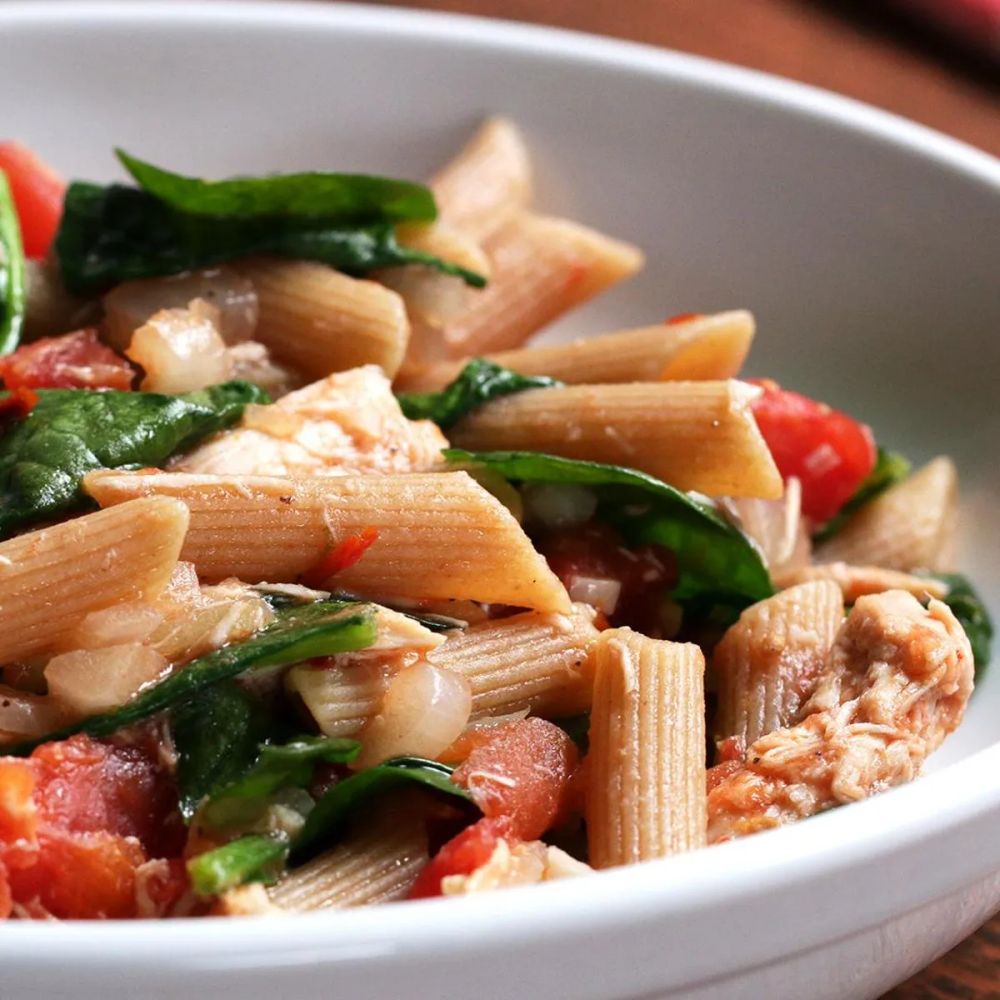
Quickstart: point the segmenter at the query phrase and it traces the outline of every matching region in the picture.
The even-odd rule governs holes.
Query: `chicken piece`
[[[442,879],[442,892],[445,896],[462,895],[522,885],[530,885],[565,877],[591,873],[593,869],[556,847],[547,845],[538,840],[516,843],[512,846],[501,838],[488,861],[468,875],[450,875]]]
[[[297,477],[424,471],[435,464],[448,441],[431,421],[408,421],[403,415],[386,378],[379,368],[371,365],[336,373],[293,392],[267,406],[248,406],[239,427],[219,434],[170,465],[173,471],[213,474],[290,476]]]
[[[752,743],[742,762],[729,760],[708,772],[708,839],[711,844],[774,827],[868,796],[913,779],[925,759],[959,723],[973,687],[973,654],[963,629],[947,606],[933,599],[925,610],[913,596],[901,590],[860,598],[840,630],[825,669],[798,725],[772,732]]]
[[[862,596],[881,593],[890,590],[903,590],[919,598],[931,597],[942,600],[948,593],[948,586],[940,580],[876,566],[866,566],[851,565],[841,561],[786,570],[772,574],[775,582],[782,589],[813,581],[830,580],[841,588],[844,604],[853,604]]]

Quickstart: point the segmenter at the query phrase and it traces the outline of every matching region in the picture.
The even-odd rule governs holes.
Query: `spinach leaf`
[[[9,186],[4,172],[0,169],[0,354],[7,354],[14,350],[19,341],[26,305],[25,262],[18,218]]]
[[[468,794],[451,780],[452,767],[422,758],[401,757],[388,760],[379,765],[359,772],[331,787],[319,800],[295,839],[292,848],[293,859],[297,862],[306,859],[326,841],[336,836],[343,827],[351,814],[370,797],[408,783],[418,783],[463,799],[469,799]]]
[[[180,212],[148,192],[121,185],[102,186],[76,181],[67,189],[64,212],[55,243],[64,284],[75,293],[93,292],[126,280],[174,274],[257,254],[323,262],[351,275],[364,275],[371,270],[417,263],[457,276],[476,288],[485,286],[484,277],[416,249],[400,246],[391,223],[376,221],[362,225],[333,222],[321,217],[286,215],[208,216]]]
[[[616,526],[630,545],[659,544],[675,552],[680,575],[678,584],[671,594],[676,600],[710,600],[744,606],[774,594],[767,568],[759,551],[741,531],[720,515],[710,504],[637,470],[529,452],[473,453],[450,448],[443,453],[450,463],[484,466],[515,482],[565,483],[591,487],[599,494],[597,517]]]
[[[411,420],[430,419],[446,431],[464,416],[490,400],[532,388],[546,388],[561,385],[557,380],[543,376],[525,376],[485,359],[471,360],[450,384],[438,392],[397,394],[397,398],[404,415]]]
[[[935,574],[936,578],[942,581],[950,588],[944,600],[951,609],[967,634],[973,651],[977,680],[989,662],[994,629],[990,616],[982,600],[968,579],[962,574]]]
[[[260,700],[229,679],[203,690],[197,697],[176,705],[171,714],[171,733],[177,753],[177,776],[181,814],[187,821],[192,818],[203,800],[218,789],[235,783],[251,768],[271,727],[269,715]]]
[[[80,488],[83,475],[97,469],[160,465],[173,454],[234,423],[248,403],[269,402],[267,394],[250,383],[234,381],[179,396],[140,392],[60,389],[38,390],[38,402],[28,415],[0,437],[0,538],[28,522],[53,518],[80,506],[86,499]]]
[[[84,718],[48,735],[5,748],[7,754],[24,755],[42,743],[85,732],[95,736],[105,736],[202,693],[212,686],[249,670],[286,666],[314,658],[366,648],[376,640],[377,628],[373,606],[330,601],[281,610],[269,625],[246,640],[214,651],[196,659],[144,691],[120,708]]]
[[[280,215],[324,219],[328,222],[342,224],[382,222],[433,221],[437,214],[433,193],[426,186],[403,180],[367,175],[314,172],[210,181],[176,174],[140,160],[119,149],[115,154],[141,188],[177,210],[190,214],[220,217],[273,216]]]
[[[899,453],[891,452],[879,447],[875,467],[835,516],[818,530],[813,536],[814,543],[819,544],[830,539],[842,529],[852,514],[896,483],[900,482],[908,477],[912,467],[910,461]]]
[[[356,740],[314,736],[301,736],[284,744],[263,744],[255,750],[256,760],[233,782],[214,791],[202,810],[202,819],[211,826],[228,826],[258,812],[269,796],[285,789],[306,787],[312,781],[317,763],[345,764],[355,760],[362,746]]]
[[[257,835],[247,835],[220,847],[197,856],[187,862],[187,869],[195,892],[202,896],[214,896],[248,882],[272,882],[279,876],[289,848],[286,841],[272,837]]]

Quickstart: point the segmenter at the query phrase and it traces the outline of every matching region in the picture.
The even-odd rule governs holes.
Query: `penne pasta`
[[[843,616],[843,598],[840,588],[831,580],[816,580],[785,590],[746,609],[717,645],[711,660],[719,696],[715,725],[716,742],[736,736],[745,747],[774,730],[797,722],[800,710],[811,695],[824,666]]]
[[[444,644],[428,654],[428,661],[436,666],[453,670],[466,678],[472,690],[472,719],[505,715],[524,711],[551,718],[570,716],[588,710],[592,695],[592,674],[588,651],[599,634],[593,624],[594,612],[589,606],[576,604],[570,614],[544,614],[531,612],[481,623],[450,634]]]
[[[590,863],[598,869],[662,857],[704,846],[706,822],[704,703],[704,658],[698,646],[650,639],[626,628],[604,631],[592,649],[595,674],[591,720],[586,812]]]
[[[57,648],[87,613],[124,601],[154,597],[166,586],[179,557],[189,519],[184,505],[168,497],[143,499],[37,530],[0,543],[0,611],[5,625],[0,632],[0,662],[7,663]]]
[[[547,375],[569,384],[604,383],[669,380],[715,380],[731,378],[738,374],[749,350],[755,330],[752,314],[739,310],[616,332],[560,344],[535,346],[487,354],[487,358],[502,366],[527,375]],[[447,361],[421,368],[412,368],[401,373],[400,387],[408,391],[422,391],[439,389],[455,378],[471,357]]]
[[[336,574],[336,587],[364,596],[412,599],[464,599],[566,613],[571,607],[566,591],[506,508],[465,473],[333,477],[328,479],[294,480],[271,477],[231,477],[160,473],[97,472],[85,477],[85,490],[104,507],[140,496],[164,495],[182,499],[192,515],[182,557],[195,564],[202,579],[219,580],[231,576],[250,581],[292,582],[317,565],[332,546],[371,528],[379,535],[358,562]]]
[[[822,563],[842,562],[875,566],[907,572],[918,569],[934,571],[946,569],[950,565],[957,508],[957,473],[951,459],[940,457],[928,463],[904,481],[893,486],[858,510],[834,537],[816,549],[815,560]]]
[[[422,812],[407,816],[383,816],[359,828],[339,845],[290,872],[267,892],[271,904],[283,910],[298,913],[376,904],[404,898],[429,857],[425,818]]]
[[[409,336],[409,326],[402,298],[378,282],[353,278],[320,263],[260,258],[240,262],[240,271],[253,282],[259,302],[259,319],[254,337],[265,345],[275,360],[299,371],[310,380],[366,364],[377,364],[390,377],[394,376],[403,359]]]
[[[410,366],[514,347],[558,316],[636,272],[642,266],[642,255],[636,248],[569,221],[520,213],[492,236],[484,246],[492,266],[489,286],[474,296],[474,304],[467,312],[439,328],[417,330],[406,362]]]
[[[948,585],[932,577],[913,575],[895,570],[889,570],[874,566],[854,566],[840,562],[800,567],[794,570],[784,571],[774,577],[775,583],[783,588],[813,581],[830,580],[841,589],[843,604],[852,605],[861,597],[891,590],[903,590],[922,600],[929,598],[944,599],[949,591]]]
[[[695,490],[709,495],[781,497],[783,488],[780,474],[754,419],[750,404],[760,391],[742,382],[726,381],[651,383],[575,386],[530,390],[496,399],[463,418],[450,432],[454,445],[476,451],[505,450],[529,450],[638,468],[683,490]]]
[[[433,177],[430,183],[437,204],[440,221],[470,234],[473,238],[482,239],[499,227],[514,213],[530,203],[532,185],[530,161],[526,147],[517,128],[508,119],[496,117],[487,120],[455,158]]]

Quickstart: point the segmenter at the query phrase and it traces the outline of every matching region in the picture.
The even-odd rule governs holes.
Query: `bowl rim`
[[[421,902],[422,920],[414,921],[412,904],[315,915],[304,921],[179,919],[160,923],[113,921],[113,936],[104,925],[68,921],[49,928],[13,921],[0,936],[0,961],[17,966],[58,958],[86,970],[109,964],[150,974],[175,971],[180,953],[207,969],[296,966],[319,961],[364,961],[376,957],[441,954],[478,947],[493,950],[661,919],[677,919],[803,886],[820,875],[833,880],[856,868],[915,856],[932,841],[995,825],[1000,815],[1000,735],[998,742],[907,786],[808,820],[808,837],[798,825],[686,855],[511,892]],[[94,2],[15,0],[0,6],[0,26],[44,30],[46,26],[181,23],[253,30],[309,26],[310,30],[441,40],[508,53],[529,53],[556,60],[612,67],[783,110],[902,149],[949,170],[1000,199],[1000,159],[926,127],[846,97],[761,72],[667,49],[559,29],[465,15],[363,5],[239,0],[220,2],[98,0]],[[917,885],[896,879],[872,909],[868,926],[1000,870],[1000,839],[977,855],[950,859]],[[804,950],[845,931],[832,913],[818,913],[813,926],[795,939],[795,950]],[[772,957],[789,952],[774,945]]]

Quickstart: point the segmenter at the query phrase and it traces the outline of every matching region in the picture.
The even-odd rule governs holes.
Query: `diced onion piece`
[[[471,713],[471,690],[467,679],[455,672],[422,662],[403,669],[391,679],[380,712],[360,734],[363,750],[357,762],[357,767],[369,767],[394,756],[409,755],[433,759],[453,743],[465,728]]]
[[[229,377],[230,367],[225,344],[217,329],[218,309],[196,298],[188,308],[167,309],[156,313],[135,332],[125,354],[145,369],[145,376],[141,385],[142,390],[168,393],[189,392],[225,381]]]
[[[795,476],[786,480],[784,496],[778,500],[768,500],[753,498],[736,498],[723,501],[723,509],[759,547],[769,568],[773,571],[779,568],[786,569],[793,564],[808,564],[810,555],[808,533],[801,512],[801,483]]]
[[[160,310],[188,307],[194,299],[200,299],[217,309],[219,317],[218,329],[226,344],[236,344],[252,338],[256,328],[259,310],[257,296],[251,281],[228,267],[219,267],[170,277],[136,280],[118,285],[104,297],[105,318],[104,331],[106,339],[120,350],[124,350],[135,332]]]
[[[129,643],[96,650],[79,650],[61,654],[50,660],[44,672],[52,701],[76,716],[108,711],[123,705],[145,687],[159,679],[168,668],[168,661],[156,651],[138,643]]]
[[[617,580],[573,575],[569,579],[567,589],[571,600],[587,604],[608,615],[613,614],[617,607],[621,591],[621,582]]]
[[[29,738],[41,736],[59,727],[65,716],[48,697],[24,692],[4,686],[0,686],[0,735],[6,735],[17,738]]]
[[[206,588],[202,596],[209,598],[200,605],[195,604],[178,608],[178,614],[168,618],[149,636],[148,643],[171,662],[188,660],[233,642],[244,639],[269,624],[275,615],[263,597],[247,592],[235,599],[223,596],[216,600],[212,599],[212,588]]]
[[[64,645],[67,650],[84,649],[98,649],[111,646],[145,641],[163,621],[163,614],[151,604],[140,601],[122,603],[92,612],[85,617],[70,635]]]
[[[597,506],[597,494],[587,487],[571,484],[533,483],[522,486],[522,496],[525,508],[525,516],[530,521],[537,521],[547,528],[558,529],[580,525],[592,519]]]

